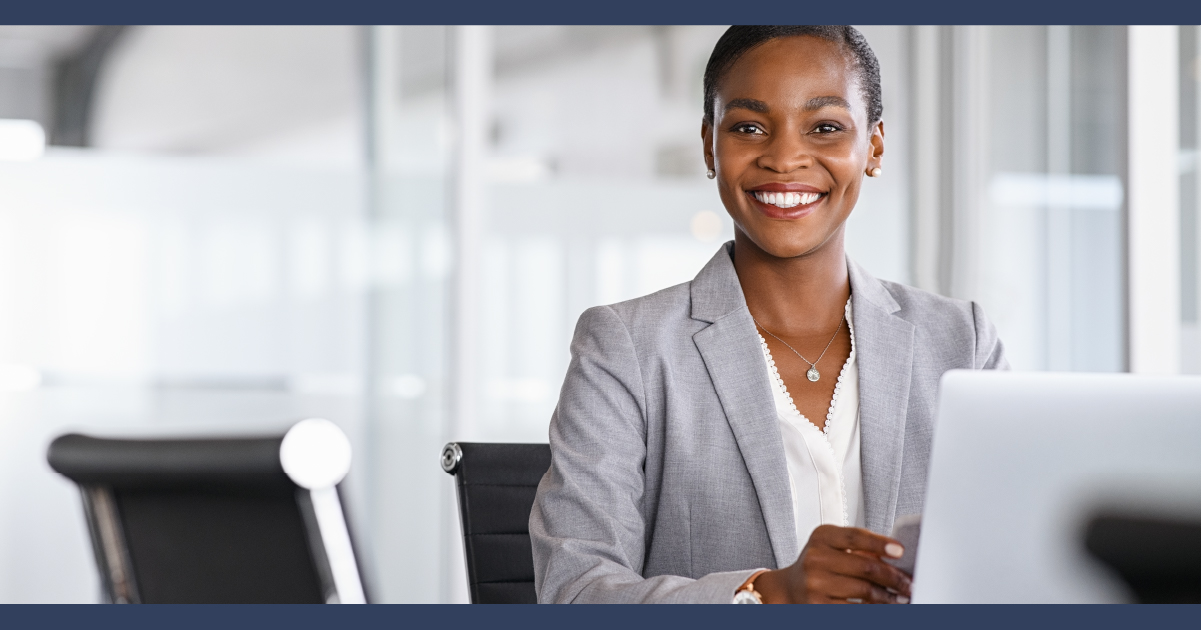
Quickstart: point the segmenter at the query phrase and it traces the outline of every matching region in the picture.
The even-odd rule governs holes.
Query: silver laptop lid
[[[1201,377],[1148,377],[1120,374],[1023,373],[956,370],[943,376],[915,580],[915,603],[957,602],[1106,602],[1130,600],[1130,593],[1116,575],[1092,558],[1084,548],[1083,531],[1092,516],[1104,511],[1201,519]]]

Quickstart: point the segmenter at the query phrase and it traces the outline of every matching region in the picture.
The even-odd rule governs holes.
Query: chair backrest
[[[364,600],[360,580],[355,594],[335,577],[347,567],[345,554],[359,578],[335,487],[313,490],[299,487],[282,468],[280,452],[283,437],[223,439],[105,439],[73,434],[59,437],[51,444],[47,458],[53,469],[76,482],[80,488],[105,598],[112,603],[317,603]]]
[[[471,603],[537,603],[532,555],[528,523],[538,483],[549,468],[551,456],[548,444],[468,443],[449,443],[443,450],[442,468],[455,477],[464,544]]]

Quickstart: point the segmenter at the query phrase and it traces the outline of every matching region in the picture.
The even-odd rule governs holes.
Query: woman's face
[[[738,229],[769,255],[788,258],[814,253],[840,232],[857,201],[863,174],[880,165],[883,151],[883,124],[867,125],[867,110],[851,60],[838,44],[811,36],[776,38],[745,53],[725,74],[716,89],[713,124],[702,125],[706,164],[716,172],[720,196]]]

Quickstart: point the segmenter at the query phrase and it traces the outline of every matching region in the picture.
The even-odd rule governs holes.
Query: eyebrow
[[[843,108],[849,111],[852,106],[845,100],[837,95],[815,97],[806,102],[802,109],[807,112],[815,111],[830,106]],[[770,109],[767,103],[756,99],[744,98],[736,98],[727,103],[724,108],[726,112],[736,108],[746,109],[758,113],[769,113]]]
[[[815,111],[829,106],[838,107],[848,110],[852,109],[850,105],[845,99],[838,96],[821,96],[810,99],[803,107],[804,111]]]
[[[747,98],[736,98],[727,103],[724,109],[727,112],[732,109],[739,108],[746,109],[758,113],[767,113],[771,110],[766,103],[759,100]]]

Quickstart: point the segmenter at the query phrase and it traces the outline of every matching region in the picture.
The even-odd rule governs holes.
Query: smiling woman
[[[881,174],[885,142],[878,63],[860,32],[849,26],[734,26],[718,40],[705,71],[703,156],[736,232],[694,280],[638,299],[587,310],[577,324],[570,366],[551,425],[552,465],[540,486],[530,521],[539,601],[548,602],[907,603],[911,578],[885,561],[903,554],[900,543],[886,536],[897,517],[922,512],[938,379],[949,368],[1007,368],[995,330],[976,305],[874,278],[845,255],[845,223],[857,204],[864,177]]]

